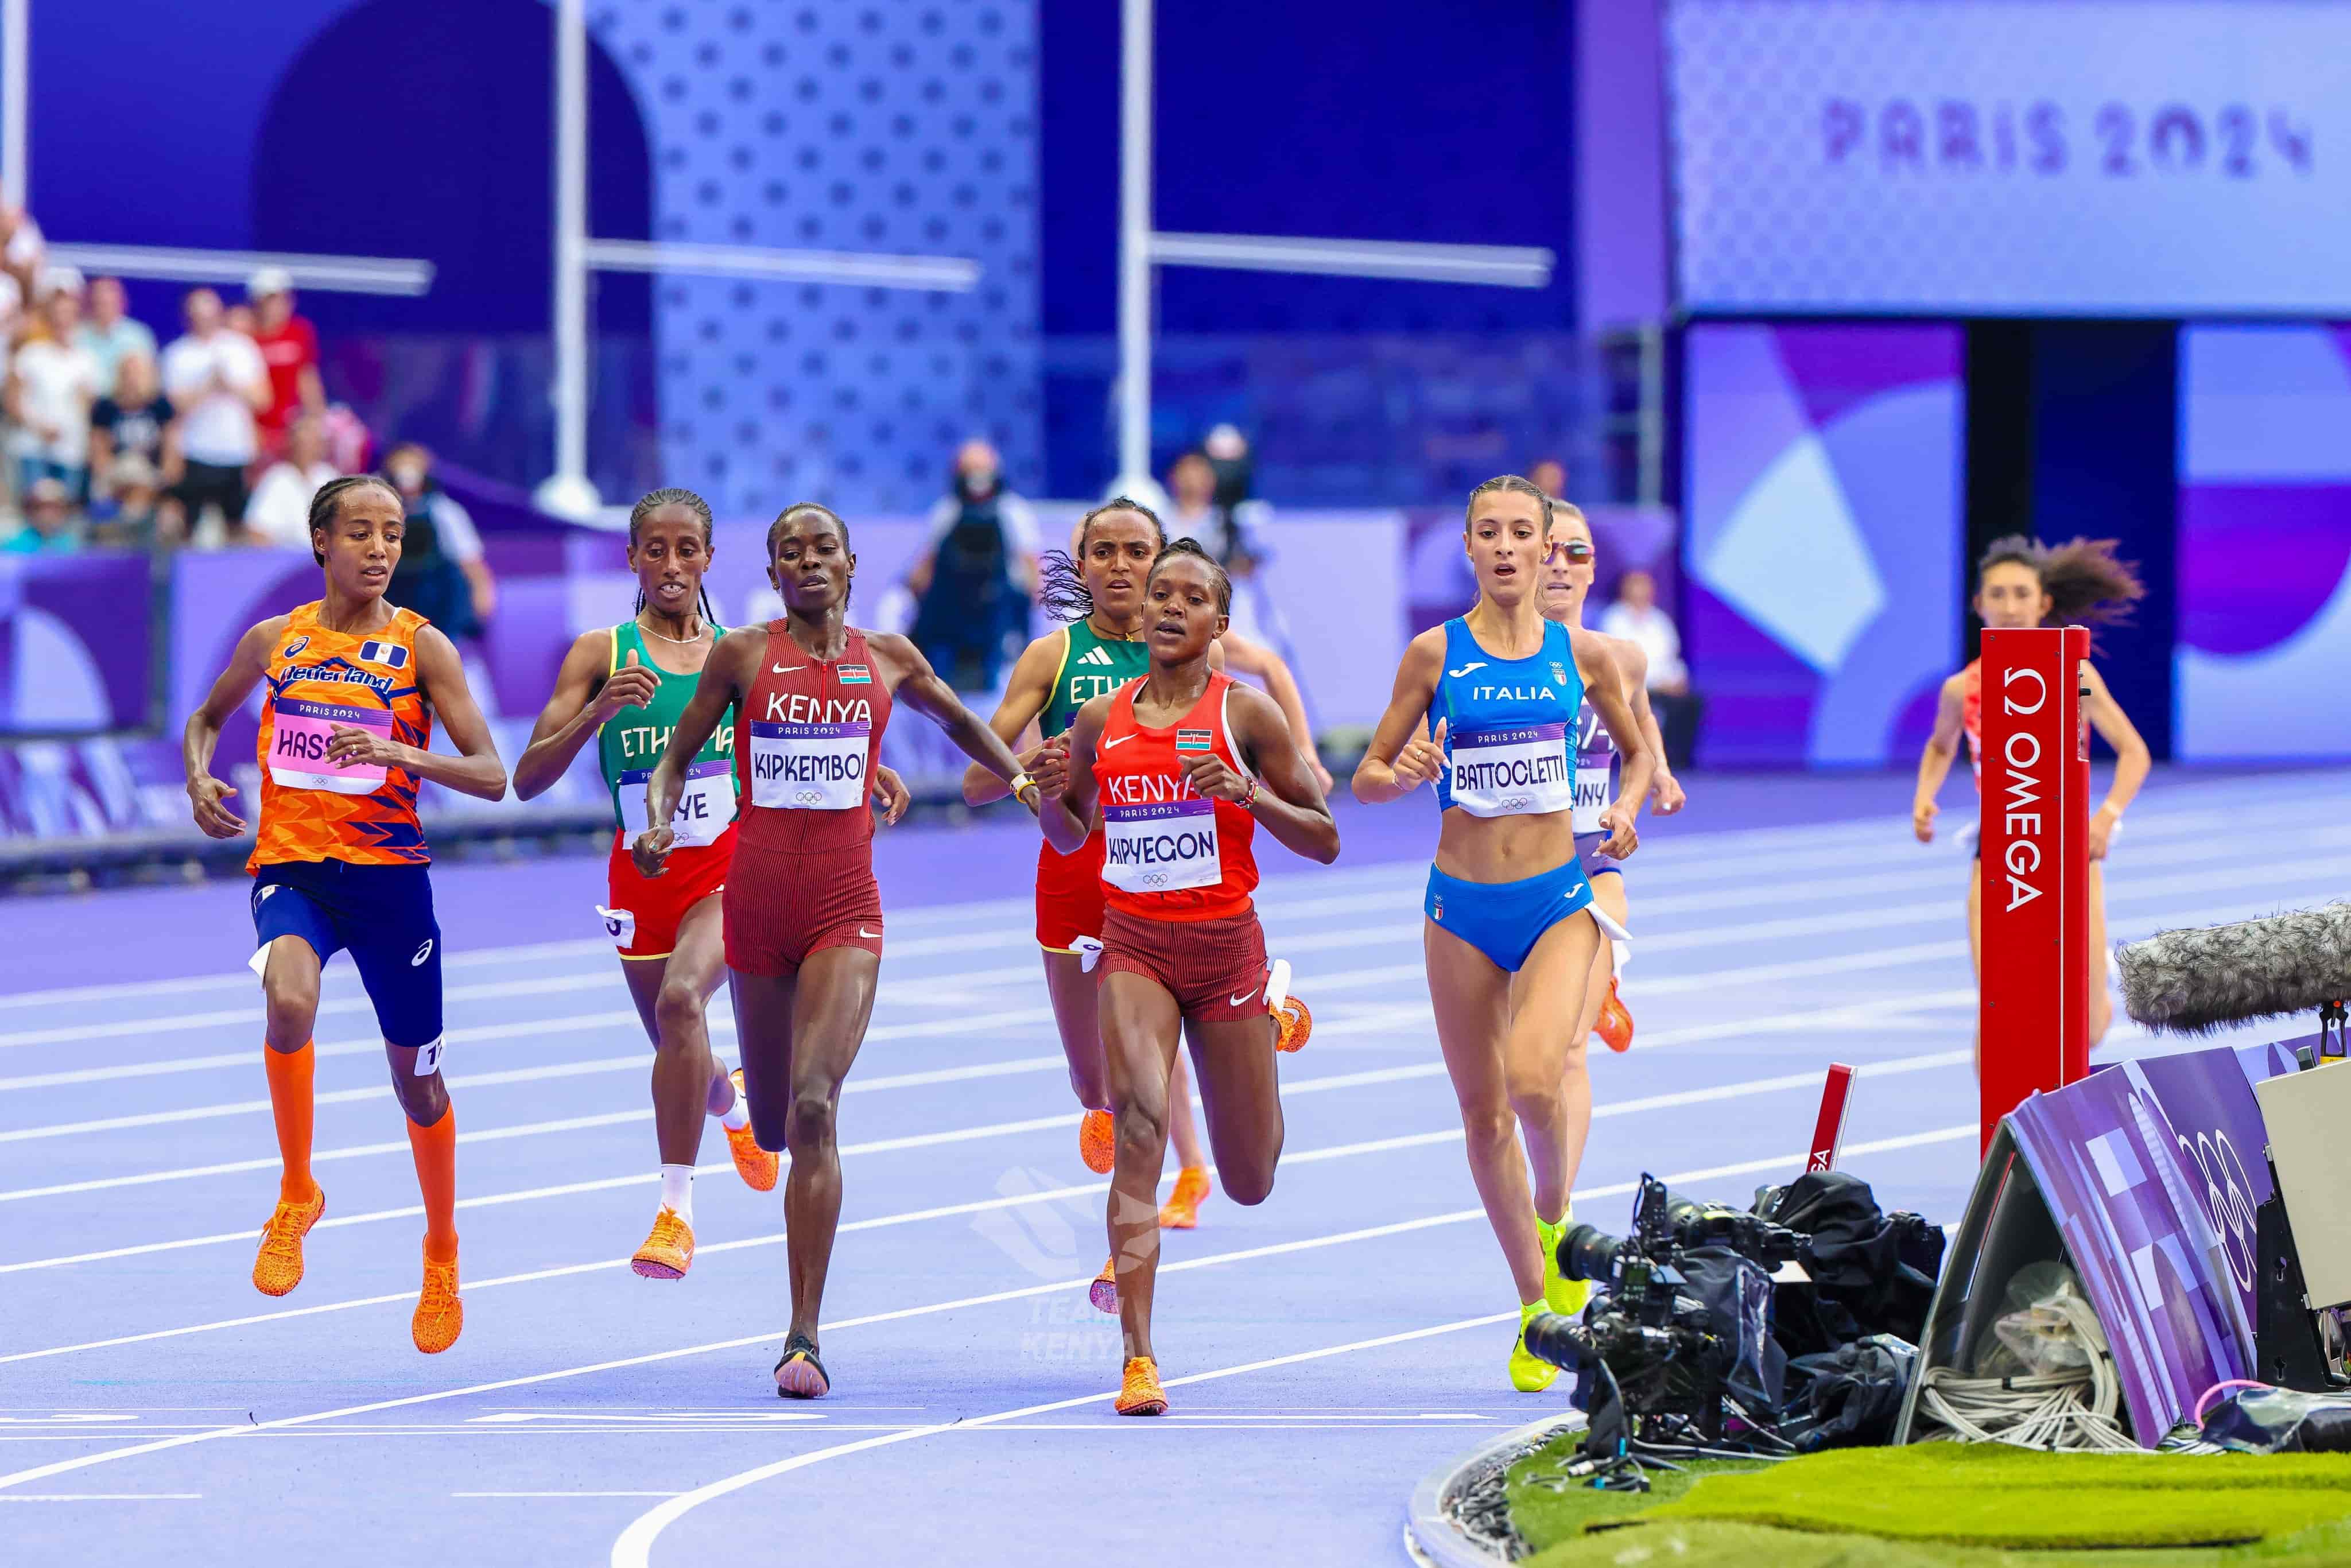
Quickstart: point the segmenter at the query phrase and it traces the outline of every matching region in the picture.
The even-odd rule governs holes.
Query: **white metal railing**
[[[434,264],[423,259],[87,243],[51,243],[45,248],[48,260],[92,274],[196,283],[241,283],[260,267],[277,267],[288,273],[297,289],[413,297],[428,293],[435,275]]]

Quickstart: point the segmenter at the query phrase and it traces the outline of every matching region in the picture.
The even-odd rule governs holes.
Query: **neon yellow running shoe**
[[[1559,1242],[1573,1224],[1573,1204],[1556,1225],[1544,1224],[1538,1216],[1536,1226],[1544,1260],[1544,1294],[1550,1310],[1562,1315],[1575,1316],[1583,1312],[1591,1294],[1590,1281],[1567,1280],[1560,1270],[1556,1256]]]
[[[1529,1352],[1524,1342],[1524,1329],[1534,1315],[1550,1310],[1546,1301],[1539,1301],[1522,1305],[1520,1312],[1521,1327],[1509,1360],[1510,1379],[1514,1388],[1522,1393],[1538,1393],[1546,1390],[1557,1377],[1559,1368]]]

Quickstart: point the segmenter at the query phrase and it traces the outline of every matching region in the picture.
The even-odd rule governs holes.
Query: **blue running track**
[[[1033,830],[999,821],[964,833],[903,828],[883,841],[889,946],[873,1026],[841,1108],[846,1199],[823,1343],[837,1393],[814,1406],[779,1402],[768,1376],[787,1317],[779,1196],[746,1190],[712,1128],[696,1191],[701,1253],[683,1282],[643,1281],[625,1266],[655,1207],[646,1043],[587,907],[602,891],[598,861],[451,865],[437,878],[446,934],[467,1326],[451,1353],[420,1357],[407,1334],[422,1229],[410,1159],[364,998],[344,960],[330,967],[319,1030],[318,1173],[329,1198],[298,1291],[276,1301],[255,1293],[248,1270],[277,1184],[242,887],[226,884],[0,904],[12,959],[0,1030],[0,1532],[10,1563],[469,1564],[797,1563],[1374,1563],[1398,1560],[1402,1504],[1416,1478],[1487,1435],[1560,1406],[1507,1387],[1512,1291],[1469,1183],[1426,1009],[1418,912],[1433,812],[1425,803],[1342,814],[1348,852],[1327,872],[1269,852],[1264,919],[1318,1019],[1310,1048],[1282,1064],[1290,1136],[1277,1191],[1255,1210],[1211,1197],[1196,1231],[1167,1238],[1157,1337],[1175,1412],[1155,1423],[1113,1417],[1120,1341],[1084,1291],[1103,1257],[1101,1181],[1086,1173],[1029,927]],[[1889,1203],[1954,1220],[1975,1169],[1962,848],[1909,841],[1907,781],[1698,779],[1688,813],[1646,829],[1633,883],[1635,1051],[1593,1056],[1599,1110],[1578,1190],[1578,1214],[1619,1230],[1642,1170],[1728,1200],[1798,1171],[1826,1064],[1859,1063],[1847,1157]],[[2133,812],[2109,873],[2115,937],[2337,897],[2351,881],[2338,776],[2160,774]],[[2155,1048],[2119,1020],[2106,1054]],[[734,1055],[722,1000],[715,1043]]]

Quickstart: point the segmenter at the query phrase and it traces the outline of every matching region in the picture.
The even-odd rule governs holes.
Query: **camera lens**
[[[1580,1371],[1598,1360],[1598,1351],[1581,1322],[1574,1318],[1544,1312],[1528,1321],[1522,1334],[1527,1351],[1553,1365],[1571,1371]]]
[[[1591,1281],[1610,1281],[1615,1277],[1616,1261],[1623,1243],[1589,1224],[1577,1224],[1562,1238],[1555,1250],[1556,1262],[1562,1275],[1571,1280]]]

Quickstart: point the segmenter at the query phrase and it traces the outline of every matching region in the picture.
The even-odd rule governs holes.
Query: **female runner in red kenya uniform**
[[[1036,810],[1036,789],[1003,742],[964,706],[906,638],[852,629],[844,619],[855,563],[845,522],[819,504],[789,506],[768,530],[769,578],[787,606],[784,619],[728,632],[712,652],[647,788],[647,829],[632,846],[640,872],[657,878],[674,846],[673,816],[694,757],[733,708],[739,807],[735,856],[723,895],[724,938],[753,1131],[761,1147],[790,1151],[785,1201],[793,1317],[775,1382],[783,1396],[821,1397],[831,1385],[817,1354],[820,1305],[841,1199],[834,1115],[841,1084],[862,1044],[873,1003],[884,924],[872,862],[872,818],[867,793],[895,694],[942,727],[962,750],[1012,783],[1012,793]]]
[[[1167,1409],[1149,1333],[1159,1246],[1157,1192],[1166,1143],[1167,1086],[1180,1032],[1188,1041],[1221,1182],[1235,1202],[1255,1206],[1270,1193],[1283,1138],[1264,939],[1250,895],[1259,879],[1251,844],[1259,822],[1290,850],[1326,864],[1339,854],[1337,826],[1279,707],[1265,695],[1209,670],[1209,645],[1226,627],[1231,587],[1223,570],[1191,540],[1179,538],[1161,552],[1146,581],[1143,628],[1151,651],[1149,674],[1083,706],[1068,734],[1067,752],[1050,747],[1038,760],[1045,835],[1066,855],[1081,850],[1099,805],[1104,837],[1101,1015],[1117,1142],[1107,1218],[1126,1354],[1118,1412],[1156,1416]]]

